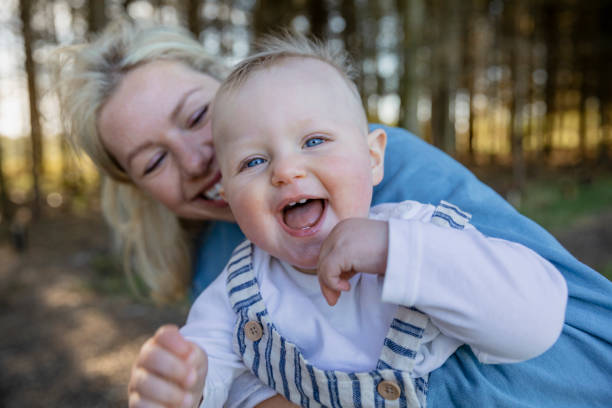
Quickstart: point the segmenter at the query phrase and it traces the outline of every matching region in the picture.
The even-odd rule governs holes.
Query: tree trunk
[[[272,33],[280,27],[288,27],[295,15],[292,1],[284,1],[280,2],[269,0],[259,0],[254,8],[255,9],[253,19],[254,37],[256,39],[266,34]]]
[[[377,96],[377,99],[384,95],[384,78],[379,74],[378,63],[378,58],[380,49],[377,41],[379,33],[382,15],[381,5],[378,1],[372,0],[368,0],[368,13],[372,17],[366,20],[370,25],[367,35],[372,36],[368,42],[369,53],[368,54],[372,60],[375,69],[374,73],[376,80],[376,87],[375,92]],[[377,118],[378,122],[378,109],[375,109]]]
[[[544,157],[548,158],[552,151],[553,136],[556,112],[557,108],[555,103],[557,84],[557,75],[559,58],[558,55],[558,45],[559,36],[557,12],[557,6],[554,4],[548,4],[544,9],[544,24],[546,32],[546,48],[547,52],[546,61],[546,68],[547,78],[545,86],[545,97],[546,111],[543,148]]]
[[[612,102],[612,81],[609,80],[609,76],[612,71],[612,47],[608,46],[612,43],[612,27],[609,23],[609,16],[612,11],[612,3],[608,2],[602,6],[598,13],[599,17],[599,21],[597,25],[599,30],[598,37],[598,41],[599,59],[596,65],[598,72],[598,85],[595,89],[599,102],[599,113],[601,124],[601,130],[602,134],[598,148],[598,161],[609,164],[612,157],[612,122],[611,118]]]
[[[422,42],[423,23],[425,20],[425,7],[422,0],[397,0],[397,9],[400,14],[401,24],[403,31],[403,41],[399,41],[400,47],[398,54],[402,71],[399,83],[399,95],[401,102],[399,121],[400,126],[416,134],[420,134],[420,127],[417,115],[418,100],[420,93],[420,79],[418,74],[417,51]]]
[[[456,29],[446,3],[439,1],[431,2],[434,19],[438,22],[434,28],[433,39],[436,43],[432,51],[432,83],[431,116],[432,143],[451,155],[455,153],[455,138],[454,129],[451,119],[450,105],[451,97],[451,84],[453,80],[450,66],[456,51],[452,49],[455,44],[452,37],[456,35]]]
[[[340,10],[341,14],[344,19],[346,24],[342,34],[345,47],[354,62],[362,61],[362,49],[361,51],[362,43],[361,38],[357,31],[357,7],[353,0],[341,0]]]
[[[308,6],[308,12],[310,23],[310,33],[318,39],[326,39],[327,37],[328,11],[325,0],[312,0],[307,2]]]
[[[206,0],[186,0],[186,4],[187,24],[188,28],[193,35],[198,39],[202,29],[202,21],[200,16],[202,8],[205,6]]]
[[[529,79],[528,60],[528,51],[526,41],[528,33],[521,23],[525,13],[524,5],[520,0],[516,2],[512,11],[510,36],[512,36],[511,63],[512,83],[513,87],[511,109],[511,126],[510,141],[512,156],[513,180],[514,187],[520,194],[524,189],[526,173],[524,155],[523,142],[524,126],[525,122],[523,113],[523,109],[527,100]]]
[[[32,179],[34,199],[33,206],[33,215],[36,219],[40,214],[41,195],[39,178],[42,172],[42,142],[39,112],[37,104],[37,90],[36,71],[34,61],[32,55],[32,32],[30,26],[32,2],[29,0],[21,0],[19,3],[22,26],[22,34],[24,42],[25,64],[25,68],[27,79],[29,102],[31,137],[32,161]]]
[[[602,36],[597,27],[598,19],[598,11],[596,4],[584,4],[584,9],[579,13],[574,29],[574,37],[577,42],[576,48],[579,70],[580,68],[580,93],[579,112],[580,116],[579,129],[579,140],[580,160],[583,162],[588,159],[587,132],[587,117],[588,113],[587,108],[587,99],[595,93],[594,89],[600,86],[594,79],[598,77],[595,70],[597,60],[594,56],[595,51],[596,39]],[[598,52],[603,52],[603,49]]]
[[[8,188],[4,172],[3,160],[4,154],[3,145],[4,139],[0,136],[0,207],[1,221],[5,222],[6,221],[11,219],[10,208],[9,209],[10,202],[8,196]]]
[[[88,27],[89,35],[92,36],[97,33],[101,31],[106,25],[108,20],[106,14],[105,0],[88,0]]]

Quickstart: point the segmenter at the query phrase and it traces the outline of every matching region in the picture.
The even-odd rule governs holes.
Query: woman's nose
[[[294,157],[285,157],[281,159],[277,158],[273,164],[271,181],[274,186],[279,186],[289,184],[298,179],[305,177],[306,171],[300,160]]]
[[[181,168],[186,175],[191,178],[199,177],[205,175],[208,171],[213,154],[212,153],[212,148],[208,147],[199,147],[201,148],[196,148],[190,151],[185,151],[183,155],[180,159],[180,164]]]
[[[183,139],[182,143],[179,143],[176,150],[176,153],[178,164],[183,174],[188,178],[195,178],[200,177],[206,174],[214,156],[214,149],[211,143],[195,143],[185,139]]]

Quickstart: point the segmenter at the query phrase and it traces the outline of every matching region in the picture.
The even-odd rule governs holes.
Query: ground
[[[78,218],[59,216],[34,226],[29,232],[29,244],[26,252],[19,254],[6,242],[0,245],[0,303],[2,311],[0,320],[0,407],[10,408],[37,407],[126,407],[126,386],[129,375],[130,366],[141,344],[161,323],[170,322],[182,324],[187,308],[175,306],[161,309],[136,299],[122,290],[116,295],[91,283],[101,280],[95,267],[97,260],[108,254],[109,233],[98,217]]]
[[[168,322],[182,324],[186,315],[186,305],[159,308],[129,295],[123,287],[110,277],[103,276],[104,260],[108,258],[110,235],[98,216],[80,217],[64,215],[55,215],[30,227],[27,251],[19,254],[7,240],[0,241],[0,334],[0,407],[10,408],[35,407],[126,407],[126,385],[132,363],[141,344],[160,324]],[[585,263],[593,265],[612,264],[612,212],[605,212],[599,216],[584,220],[569,231],[557,232],[558,238]]]

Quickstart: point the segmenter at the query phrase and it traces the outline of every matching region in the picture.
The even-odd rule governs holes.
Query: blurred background
[[[91,407],[126,406],[125,389],[131,363],[140,345],[161,322],[183,323],[188,301],[160,308],[130,293],[111,250],[111,239],[98,211],[98,176],[88,159],[70,154],[62,135],[57,97],[52,91],[47,57],[56,46],[90,40],[112,20],[127,17],[139,22],[182,25],[192,31],[210,53],[235,63],[250,52],[253,42],[263,34],[286,27],[335,42],[349,51],[360,74],[358,84],[370,121],[404,127],[460,160],[522,212],[548,229],[579,259],[610,278],[612,274],[612,24],[612,0],[290,0],[3,0],[0,5],[0,311],[0,407]]]

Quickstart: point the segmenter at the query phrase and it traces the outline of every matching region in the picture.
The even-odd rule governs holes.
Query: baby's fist
[[[322,244],[318,264],[318,277],[322,293],[331,307],[336,304],[341,292],[350,290],[349,280],[356,272],[376,274],[384,274],[387,262],[388,238],[388,223],[384,221],[374,220],[363,218],[350,218],[341,221],[335,226]]]
[[[135,408],[151,406],[159,406],[169,408],[187,408],[198,406],[206,376],[207,364],[207,356],[199,347],[183,338],[176,326],[166,325],[157,330],[154,336],[147,340],[142,347],[137,360],[133,367],[128,388],[130,408]]]

